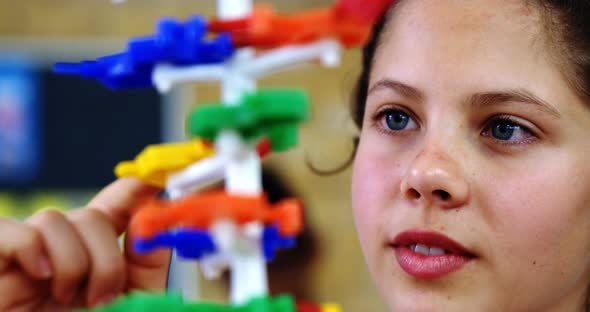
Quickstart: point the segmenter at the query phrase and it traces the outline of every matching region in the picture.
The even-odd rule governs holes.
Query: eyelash
[[[530,128],[526,126],[515,117],[507,115],[496,115],[487,120],[483,129],[480,135],[496,144],[508,147],[513,147],[530,144],[531,144],[540,138]],[[397,136],[406,134],[415,129],[409,129],[395,130],[391,129],[387,126],[387,122],[384,118],[389,115],[401,113],[407,115],[411,122],[414,122],[419,128],[419,124],[414,116],[403,109],[388,107],[377,112],[374,117],[374,123],[376,123],[377,130],[385,134]],[[520,141],[502,140],[494,137],[492,133],[494,125],[498,125],[500,123],[504,123],[512,127],[512,130],[517,131],[521,131],[526,138]]]
[[[507,115],[497,115],[492,117],[487,121],[485,126],[481,133],[481,135],[493,141],[497,144],[508,146],[516,146],[530,144],[534,143],[539,137],[528,127],[514,117]],[[518,141],[501,140],[494,137],[492,135],[490,132],[493,131],[492,126],[502,122],[511,125],[523,132],[526,137],[525,139]]]
[[[398,108],[394,108],[388,107],[377,112],[373,118],[375,123],[377,123],[377,130],[385,134],[396,135],[402,135],[406,133],[411,130],[394,130],[389,128],[386,124],[386,120],[384,119],[387,115],[391,114],[400,113],[407,115],[413,123],[414,122],[419,128],[419,123],[417,122],[415,117],[411,114],[407,113],[404,109]]]

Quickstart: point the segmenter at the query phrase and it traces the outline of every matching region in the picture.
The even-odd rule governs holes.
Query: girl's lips
[[[442,277],[460,269],[468,262],[477,258],[475,254],[456,242],[442,234],[434,232],[416,231],[405,231],[396,236],[390,244],[395,249],[396,258],[402,269],[407,273],[417,278],[424,279],[434,279]],[[431,252],[436,249],[435,255],[425,255],[426,251],[430,247]],[[418,253],[416,249],[421,249]],[[440,254],[443,249],[444,253]]]

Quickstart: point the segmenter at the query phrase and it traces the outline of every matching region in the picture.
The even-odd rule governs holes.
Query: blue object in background
[[[0,55],[0,182],[9,182],[13,184],[24,184],[34,179],[40,170],[40,160],[39,153],[40,147],[39,124],[39,106],[37,98],[37,80],[33,65],[21,58]]]
[[[129,41],[127,51],[120,53],[102,57],[94,61],[86,61],[79,63],[58,63],[53,67],[56,73],[76,75],[97,80],[106,86],[113,89],[148,88],[152,87],[152,72],[157,64],[171,64],[181,66],[215,64],[223,63],[235,53],[229,34],[221,34],[212,39],[207,37],[207,22],[203,17],[195,16],[182,23],[170,18],[161,19],[158,25],[158,31],[156,35],[133,38]]]

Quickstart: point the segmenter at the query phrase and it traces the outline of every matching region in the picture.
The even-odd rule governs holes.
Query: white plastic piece
[[[177,255],[176,251],[173,251],[168,274],[167,287],[167,292],[181,295],[184,300],[194,302],[200,300],[200,293],[198,269],[196,262],[183,260]]]
[[[250,16],[252,12],[252,0],[217,0],[217,14],[219,19],[224,20],[240,18]]]
[[[177,251],[173,250],[170,262],[167,280],[167,292],[181,295],[184,300],[197,302],[200,298],[200,290],[198,268],[195,262],[183,259],[177,255]],[[181,195],[168,193],[169,198],[173,200],[180,198],[174,195]]]
[[[326,39],[309,44],[293,46],[289,46],[282,48],[276,49],[260,56],[251,61],[243,63],[240,69],[244,74],[255,77],[262,77],[278,71],[288,69],[297,65],[319,59],[325,67],[334,67],[339,65],[342,48],[341,44],[337,41],[333,39]],[[326,59],[329,62],[322,62]]]
[[[247,302],[254,298],[267,295],[268,291],[267,270],[262,248],[263,244],[262,240],[263,226],[260,222],[254,222],[243,225],[237,232],[235,225],[230,221],[220,221],[210,232],[219,251],[216,254],[208,255],[201,260],[200,264],[204,277],[210,279],[219,277],[223,271],[229,267],[231,271],[230,299],[232,304],[239,305]]]
[[[233,73],[229,72],[224,77],[221,82],[222,94],[221,100],[224,105],[232,106],[237,105],[244,94],[250,93],[256,91],[256,83],[255,79],[249,77],[240,72],[235,72]]]
[[[217,136],[215,144],[217,152],[223,157],[227,159],[225,171],[225,189],[228,194],[248,196],[256,196],[262,193],[261,168],[261,162],[260,157],[254,147],[244,142],[240,135],[234,131],[230,130],[224,130]]]
[[[224,90],[230,90],[234,79],[241,81],[245,84],[233,84],[238,90],[251,88],[255,88],[255,79],[263,77],[275,72],[287,69],[300,64],[319,59],[325,67],[333,67],[339,65],[342,46],[337,40],[325,39],[314,43],[304,45],[290,46],[273,50],[259,56],[255,56],[252,50],[239,51],[234,59],[224,64],[216,65],[203,65],[179,67],[161,64],[157,65],[153,73],[152,80],[157,89],[163,93],[169,92],[174,85],[192,82],[211,82],[220,81],[227,85],[229,80],[229,86],[224,86]],[[231,99],[235,96],[223,96]]]
[[[235,248],[238,235],[236,224],[230,220],[218,220],[209,228],[209,232],[217,249],[215,254],[204,256],[201,261],[201,268],[206,279],[215,279],[219,277],[223,271],[229,267],[231,258]]]
[[[236,248],[237,252],[231,258],[230,268],[231,268],[230,300],[232,304],[237,305],[244,304],[254,298],[268,295],[267,268],[262,249],[262,239],[263,225],[259,222],[254,222],[243,227],[242,235],[238,239]]]
[[[179,198],[197,190],[202,187],[222,180],[225,173],[226,159],[218,153],[210,157],[201,160],[179,172],[168,176],[166,188],[171,197]]]

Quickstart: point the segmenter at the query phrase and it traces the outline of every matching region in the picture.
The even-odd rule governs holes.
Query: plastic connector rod
[[[172,250],[167,279],[166,288],[167,293],[170,293],[180,295],[187,301],[197,302],[201,296],[198,268],[195,263],[188,261],[181,256],[177,250]],[[168,193],[169,200],[176,200],[180,198],[176,194]]]
[[[276,49],[257,56],[251,54],[240,58],[237,58],[223,65],[205,65],[189,66],[157,65],[153,72],[152,80],[157,89],[163,93],[169,92],[173,86],[190,82],[223,81],[229,76],[234,75],[239,75],[256,79],[264,77],[276,72],[301,64],[319,59],[324,66],[329,67],[339,66],[342,47],[337,40],[329,39],[325,39],[320,41],[309,44],[285,47]]]
[[[170,173],[167,177],[166,190],[170,197],[175,198],[180,198],[188,194],[196,191],[208,185],[222,181],[224,174],[227,161],[221,154],[217,154],[199,161],[177,172]],[[266,157],[271,151],[271,143],[269,139],[263,139],[257,143],[256,148],[258,154],[262,158]]]
[[[230,301],[235,305],[242,305],[256,298],[268,295],[268,283],[266,263],[262,249],[261,243],[263,232],[263,225],[259,222],[252,222],[243,226],[244,235],[238,237],[237,244],[237,251],[230,259],[230,267],[232,274],[232,278],[230,284]]]
[[[227,160],[225,171],[225,189],[227,193],[231,195],[250,196],[256,196],[262,193],[261,162],[260,158],[255,148],[247,144],[237,132],[232,130],[222,130],[217,136],[215,143],[216,148],[219,154]]]
[[[228,20],[242,18],[246,17],[251,15],[253,6],[252,4],[252,0],[217,0],[217,15],[219,19],[224,20]]]

